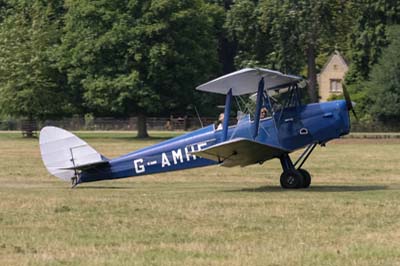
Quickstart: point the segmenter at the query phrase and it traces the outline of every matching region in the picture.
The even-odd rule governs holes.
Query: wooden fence
[[[112,130],[131,131],[137,131],[137,117],[123,118],[102,117],[96,118],[72,117],[74,118],[67,118],[56,120],[35,121],[21,120],[15,120],[13,119],[0,121],[0,130],[19,130],[26,133],[22,134],[31,134],[27,132],[33,132],[33,135],[39,129],[45,126],[55,126],[74,131],[79,130],[85,130],[108,131]],[[207,117],[202,117],[200,122],[199,118],[185,117],[147,117],[147,130],[193,130],[213,123],[217,118]]]
[[[74,117],[56,120],[36,121],[18,120],[12,119],[0,121],[0,130],[19,130],[24,135],[30,136],[31,134],[35,135],[38,130],[47,125],[57,126],[65,129],[74,131],[79,130],[85,130],[108,131],[112,130],[131,131],[137,131],[137,117],[124,118],[98,117],[100,118],[86,117]],[[188,131],[212,124],[216,121],[217,117],[202,117],[200,122],[199,118],[180,116],[176,117],[173,116],[169,117],[147,117],[147,130],[164,130],[179,131],[183,130]],[[385,125],[378,123],[363,124],[352,121],[351,132],[400,132],[400,122],[395,124]],[[233,118],[230,124],[234,124]]]

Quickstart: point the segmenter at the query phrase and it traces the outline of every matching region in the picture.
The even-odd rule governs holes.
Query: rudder
[[[60,128],[51,126],[46,126],[40,132],[39,142],[42,159],[45,166],[49,173],[65,181],[70,181],[77,177],[77,172],[83,169],[86,169],[104,163],[108,163],[108,159],[103,156],[84,141],[73,134],[72,133]]]

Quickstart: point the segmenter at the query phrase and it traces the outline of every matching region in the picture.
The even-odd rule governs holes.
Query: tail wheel
[[[307,170],[303,169],[298,169],[298,172],[303,176],[304,180],[303,188],[308,188],[310,186],[311,182],[311,176],[309,172]]]
[[[295,170],[290,170],[286,171],[281,174],[280,181],[282,188],[295,189],[304,187],[305,182],[305,178],[304,177],[299,171]]]

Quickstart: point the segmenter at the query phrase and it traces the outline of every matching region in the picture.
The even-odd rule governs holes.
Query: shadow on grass
[[[293,191],[316,192],[357,192],[370,191],[385,190],[389,188],[386,186],[354,186],[348,185],[350,186],[338,185],[339,186],[330,185],[326,186],[324,185],[318,186],[312,186],[306,189],[284,189],[278,186],[265,186],[254,188],[246,188],[234,190],[227,190],[223,192],[280,192]]]
[[[79,186],[79,185],[76,187],[71,189],[82,190],[91,190],[89,189],[98,190],[131,190],[136,188],[137,187],[129,186],[92,186]]]

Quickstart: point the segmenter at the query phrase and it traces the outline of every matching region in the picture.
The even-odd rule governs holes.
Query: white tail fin
[[[65,181],[71,181],[72,178],[76,177],[76,169],[90,168],[92,166],[108,162],[108,160],[85,142],[73,134],[63,129],[55,127],[49,126],[43,128],[40,133],[40,139],[39,139],[41,154],[43,162],[50,174],[51,174]]]

